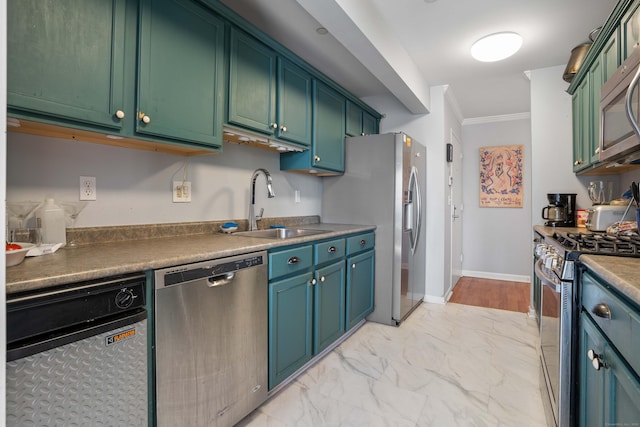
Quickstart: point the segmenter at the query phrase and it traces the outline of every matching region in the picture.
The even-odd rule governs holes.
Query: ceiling
[[[392,82],[406,79],[405,69],[414,69],[427,86],[448,84],[459,104],[463,119],[529,112],[530,107],[529,83],[525,71],[567,64],[572,47],[587,41],[590,31],[602,25],[616,4],[615,0],[369,0],[280,0],[221,0],[226,5],[358,97],[392,94],[402,101],[401,91]],[[524,38],[523,48],[512,57],[500,62],[480,63],[470,57],[469,50],[474,40],[499,31],[519,32]],[[379,64],[381,57],[403,65],[395,70],[371,65]],[[332,6],[335,10],[349,9],[344,16],[328,13]],[[362,23],[375,31],[360,31],[353,22]],[[364,35],[369,43],[366,47],[353,34]],[[319,26],[329,29],[329,34],[321,35],[315,31]]]

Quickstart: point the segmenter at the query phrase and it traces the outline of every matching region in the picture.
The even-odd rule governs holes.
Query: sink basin
[[[280,239],[282,240],[291,238],[307,236],[326,233],[328,231],[307,229],[298,229],[278,228],[276,229],[271,229],[247,231],[233,233],[234,236],[249,237],[272,239]]]

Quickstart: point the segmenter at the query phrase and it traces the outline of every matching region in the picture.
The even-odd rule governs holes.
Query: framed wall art
[[[508,146],[480,147],[480,207],[515,208],[523,208],[523,145],[512,145]]]

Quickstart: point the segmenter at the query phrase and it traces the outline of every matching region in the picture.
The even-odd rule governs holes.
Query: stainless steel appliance
[[[268,301],[267,252],[259,252],[157,270],[155,274],[156,394],[157,426],[232,426],[266,400],[268,388],[268,348],[267,309]]]
[[[576,207],[576,194],[558,193],[550,193],[546,195],[550,204],[542,209],[542,218],[548,221],[544,224],[548,226],[565,227],[575,227],[576,221],[576,217],[575,213]]]
[[[540,280],[540,307],[541,389],[548,421],[551,426],[567,427],[575,425],[575,403],[570,397],[575,394],[577,378],[571,363],[577,347],[577,336],[575,332],[578,318],[578,289],[575,271],[579,256],[586,253],[591,254],[640,257],[640,238],[636,236],[619,236],[591,233],[576,233],[557,230],[550,236],[544,237],[544,241],[537,244],[535,250],[537,261],[535,265],[535,280]]]
[[[425,219],[426,147],[402,132],[346,138],[345,174],[341,176],[324,178],[322,218],[324,222],[376,224],[375,287],[375,308],[368,320],[398,326],[424,298],[425,291],[426,235],[424,223]]]
[[[587,210],[587,220],[585,224],[586,228],[590,231],[606,231],[609,226],[618,221],[631,221],[635,220],[635,211],[627,210],[627,206],[623,205],[595,205],[588,209]]]
[[[7,301],[7,349],[6,380],[7,426],[39,425],[116,426],[148,426],[147,316],[145,292],[146,280],[145,275],[133,275],[80,283],[60,289],[10,296]]]
[[[640,78],[640,49],[634,49],[625,61],[604,84],[601,89],[600,110],[601,133],[599,140],[599,157],[601,161],[607,161],[618,160],[626,156],[629,157],[629,161],[640,159],[640,130],[637,126],[640,112],[640,91],[638,91],[638,82]]]

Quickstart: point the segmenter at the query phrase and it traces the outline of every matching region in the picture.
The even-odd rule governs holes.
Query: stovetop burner
[[[554,232],[553,239],[566,249],[572,251],[576,251],[587,254],[611,255],[622,256],[640,257],[640,236],[618,236],[606,234],[586,233],[576,233],[570,232],[562,233]]]

